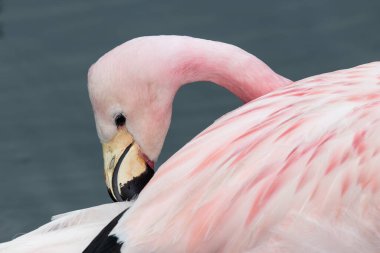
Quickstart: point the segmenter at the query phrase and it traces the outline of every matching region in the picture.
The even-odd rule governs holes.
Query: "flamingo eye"
[[[126,119],[124,115],[122,114],[118,114],[115,119],[115,123],[117,127],[120,127],[125,125]]]

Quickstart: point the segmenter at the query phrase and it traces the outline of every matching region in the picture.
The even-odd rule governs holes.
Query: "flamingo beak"
[[[142,153],[138,144],[133,139],[132,135],[124,128],[120,128],[112,140],[103,144],[104,169],[105,179],[109,195],[115,201],[128,201],[137,197],[137,196],[153,176],[154,172],[153,168],[154,164]]]

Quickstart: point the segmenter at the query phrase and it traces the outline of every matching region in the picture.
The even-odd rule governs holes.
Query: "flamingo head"
[[[173,64],[173,45],[167,46],[162,39],[156,39],[159,37],[141,37],[127,42],[115,48],[100,58],[90,69],[88,75],[88,87],[95,118],[98,135],[103,147],[105,181],[111,198],[115,201],[131,200],[138,194],[154,174],[153,168],[162,148],[171,120],[172,103],[176,90],[171,83],[176,81],[172,77],[168,65]]]
[[[237,47],[228,44],[182,36],[148,36],[131,40],[115,48],[100,58],[89,70],[88,83],[89,92],[94,112],[98,135],[103,145],[105,175],[107,187],[112,198],[117,201],[128,200],[136,196],[142,189],[153,175],[153,166],[160,153],[171,121],[172,103],[177,90],[184,84],[199,81],[211,81],[227,89],[246,102],[292,82],[272,71],[268,66],[254,56]]]

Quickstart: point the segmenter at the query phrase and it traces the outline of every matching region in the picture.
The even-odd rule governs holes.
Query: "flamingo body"
[[[156,252],[307,252],[369,252],[379,248],[379,214],[380,114],[380,63],[376,62],[304,79],[249,103],[224,116],[200,134],[165,163],[141,194],[133,206],[120,221],[113,233],[125,239],[123,252],[146,252],[152,249]]]

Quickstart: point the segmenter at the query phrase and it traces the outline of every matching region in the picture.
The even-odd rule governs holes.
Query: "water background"
[[[141,35],[171,34],[188,35],[232,43],[241,47],[262,59],[278,72],[294,80],[320,73],[353,66],[380,59],[380,1],[368,0],[329,1],[325,0],[311,1],[288,0],[284,1],[212,1],[127,0],[0,0],[0,241],[8,240],[18,234],[26,232],[48,221],[51,215],[110,202],[103,180],[101,149],[97,139],[86,84],[87,68],[104,53],[125,41]],[[163,162],[193,137],[220,116],[242,104],[222,88],[206,83],[198,83],[182,88],[175,100],[172,124],[159,163]]]

